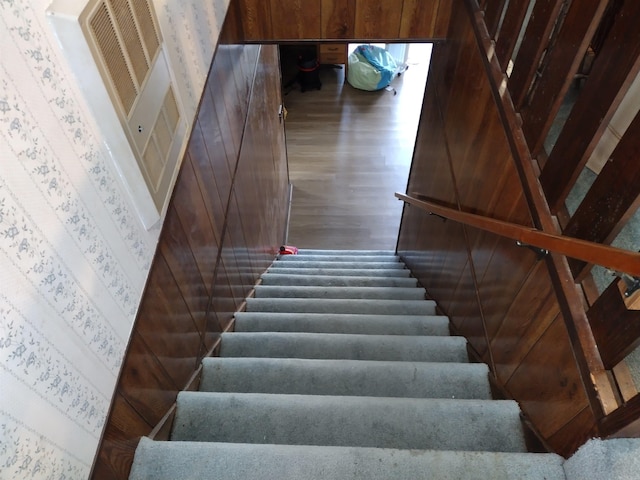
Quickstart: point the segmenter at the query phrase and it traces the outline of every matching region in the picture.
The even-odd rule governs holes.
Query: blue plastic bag
[[[375,75],[367,75],[368,83],[361,78],[352,83],[352,78],[348,78],[349,83],[358,88],[366,90],[378,90],[387,87],[393,79],[397,71],[397,64],[391,55],[385,49],[371,45],[362,45],[357,47],[353,54],[355,57],[350,59],[350,72],[351,74],[352,60],[356,63],[364,59],[375,71]]]

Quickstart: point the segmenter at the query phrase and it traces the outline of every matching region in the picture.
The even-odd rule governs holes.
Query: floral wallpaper
[[[139,220],[106,151],[98,120],[91,115],[44,14],[51,0],[0,0],[0,217],[0,479],[79,479],[88,477],[161,227],[147,231]],[[181,104],[189,120],[194,117],[229,0],[202,2],[195,0],[154,0]]]

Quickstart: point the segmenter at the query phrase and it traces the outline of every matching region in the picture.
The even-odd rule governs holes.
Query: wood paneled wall
[[[231,7],[236,10],[244,40],[252,42],[282,40],[329,40],[350,39],[369,40],[432,39],[444,37],[451,12],[451,2],[441,0],[269,0],[233,0]]]
[[[224,32],[211,68],[191,137],[167,215],[122,369],[92,475],[94,479],[127,479],[139,437],[149,434],[171,408],[179,391],[185,388],[198,369],[201,359],[214,347],[220,332],[229,327],[234,313],[274,257],[283,238],[287,205],[288,179],[283,127],[279,121],[280,75],[277,46],[240,45],[224,42],[228,30]]]
[[[595,418],[572,346],[572,338],[566,326],[550,273],[551,262],[538,261],[534,253],[500,237],[429,215],[415,208],[405,206],[398,246],[400,253],[445,314],[449,315],[455,330],[468,338],[472,355],[489,364],[497,387],[509,397],[516,399],[538,434],[556,452],[567,456],[595,431]],[[455,1],[447,43],[435,45],[407,193],[420,193],[435,201],[467,211],[527,226],[533,226],[532,217],[476,42],[469,14],[462,1]]]

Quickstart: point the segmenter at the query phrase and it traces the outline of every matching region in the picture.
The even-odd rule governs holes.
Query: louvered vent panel
[[[135,73],[138,86],[142,85],[149,70],[149,62],[145,55],[141,39],[138,33],[132,11],[127,0],[110,0],[110,4],[115,18],[115,22],[120,30],[131,65]]]
[[[179,96],[171,82],[171,65],[164,49],[160,27],[157,21],[152,0],[52,0],[47,13],[72,67],[103,132],[110,156],[116,166],[143,224],[148,228],[156,224],[168,203],[180,160],[187,142],[189,130],[180,110]],[[86,62],[89,54],[96,63]]]
[[[164,102],[164,106],[172,135],[175,130],[178,124],[180,117],[178,108],[174,93],[172,88],[169,88]]]
[[[143,162],[147,175],[147,179],[153,192],[158,191],[159,184],[162,179],[162,175],[164,170],[166,155],[162,155],[152,135],[143,156]]]
[[[89,22],[90,29],[98,47],[111,80],[126,114],[128,115],[131,110],[138,92],[130,71],[127,64],[126,59],[117,37],[115,29],[110,17],[106,4],[102,2]]]
[[[142,38],[150,59],[154,58],[160,46],[159,37],[154,24],[151,9],[148,0],[133,0],[132,5],[141,33]]]
[[[156,138],[160,152],[164,155],[168,155],[171,146],[172,136],[172,132],[168,124],[165,113],[163,108],[154,129],[154,134]]]

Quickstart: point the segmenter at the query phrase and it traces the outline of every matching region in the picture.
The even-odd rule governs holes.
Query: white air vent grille
[[[138,85],[142,85],[149,70],[150,61],[146,57],[140,36],[129,4],[127,0],[112,0],[108,2],[112,10],[115,22],[122,38],[122,42],[127,55],[129,59],[129,63],[135,75]]]
[[[101,3],[89,22],[90,28],[107,70],[125,113],[129,113],[138,94],[138,90],[130,72],[125,54],[121,47],[113,24],[107,8],[106,3]]]
[[[101,80],[120,127],[120,134],[111,125],[104,128],[110,152],[128,186],[128,190],[138,203],[148,203],[140,189],[140,179],[146,187],[148,196],[155,208],[155,215],[150,215],[148,206],[139,208],[144,224],[149,226],[166,205],[177,169],[178,161],[186,141],[187,127],[178,104],[155,15],[150,0],[87,0],[83,6],[76,0],[55,0],[47,12],[64,49],[69,53],[69,61],[76,70],[79,82],[87,94],[87,100],[93,108],[100,128],[107,123],[104,113],[105,95],[97,95],[94,71]],[[122,162],[132,156],[138,173]],[[81,58],[91,55],[94,65],[91,69]],[[128,145],[128,151],[122,146],[123,134]],[[72,25],[79,27],[80,39]]]
[[[150,6],[148,1],[135,1],[131,4],[137,19],[140,33],[143,40],[143,44],[146,48],[148,53],[148,58],[153,59],[155,56],[160,46],[159,37],[154,24]]]

